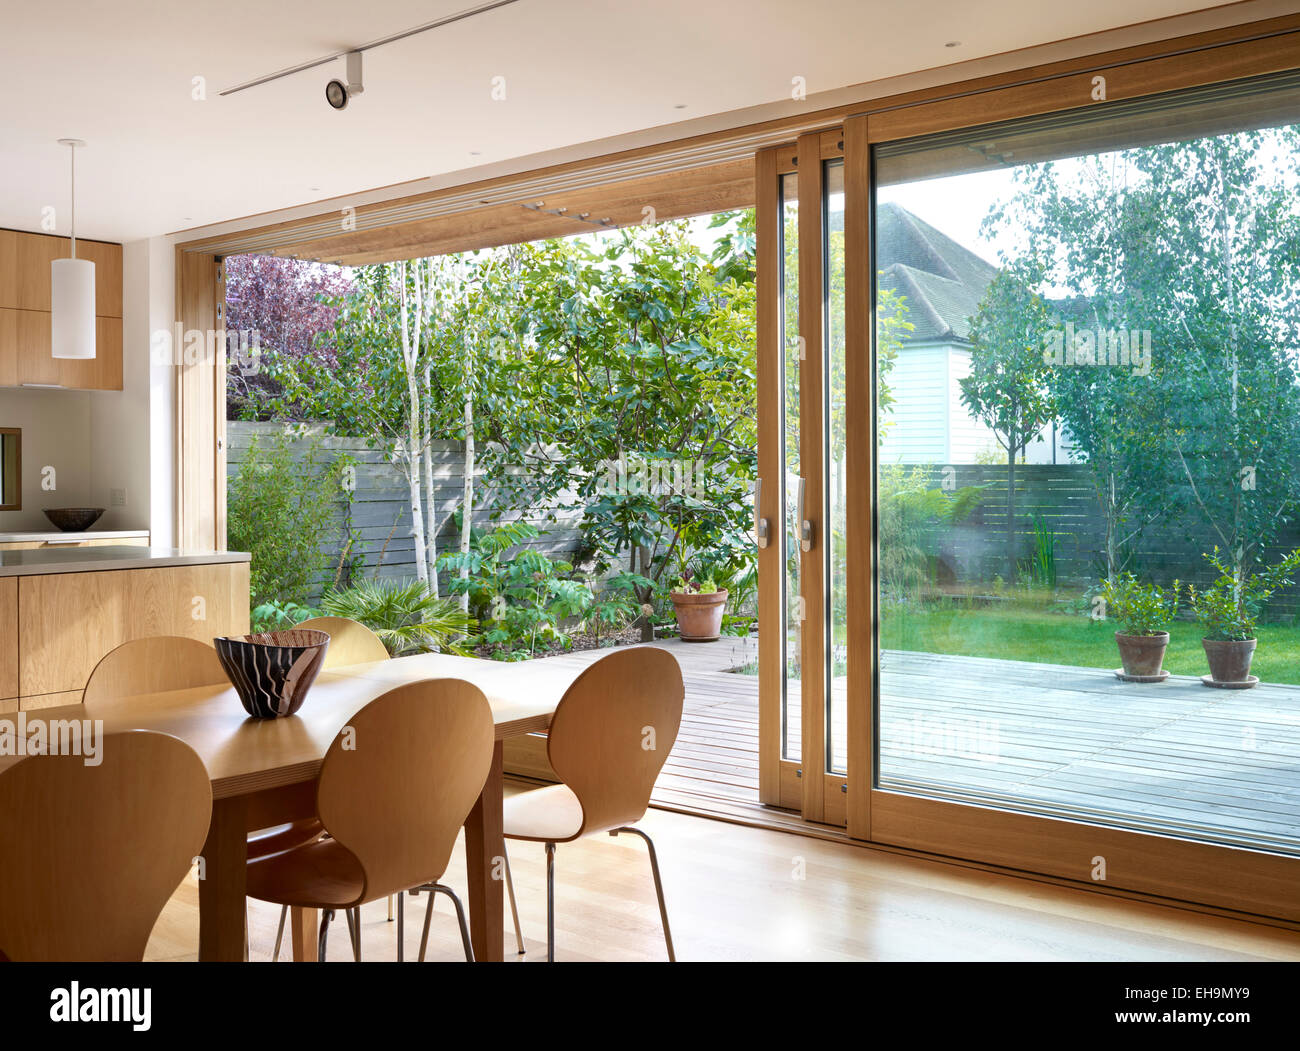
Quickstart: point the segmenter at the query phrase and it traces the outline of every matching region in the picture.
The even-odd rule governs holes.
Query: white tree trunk
[[[421,448],[420,435],[421,401],[419,386],[417,382],[417,359],[419,350],[420,312],[418,304],[413,320],[408,309],[408,296],[406,284],[406,265],[404,261],[398,264],[398,278],[400,282],[400,317],[403,361],[408,391],[408,431],[406,445],[407,478],[409,483],[417,578],[428,585],[428,566],[426,560],[425,526],[421,495]],[[419,282],[417,276],[416,289],[419,297]]]
[[[469,554],[471,539],[472,515],[474,504],[475,442],[474,431],[473,398],[470,396],[465,398],[464,409],[465,441],[464,472],[464,490],[462,506],[462,524],[460,542],[460,550],[462,554]],[[468,612],[468,592],[464,591],[459,598],[462,611]],[[463,579],[468,579],[468,566],[462,565],[459,576]]]
[[[427,517],[427,573],[430,590],[435,597],[439,597],[439,585],[436,565],[437,551],[437,514],[432,447],[432,367],[426,363],[424,374],[425,385],[424,390],[425,402],[423,416],[424,444],[424,480]]]

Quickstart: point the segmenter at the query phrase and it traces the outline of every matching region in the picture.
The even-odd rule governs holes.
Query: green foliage
[[[303,604],[310,598],[315,580],[327,568],[321,540],[330,533],[337,503],[344,495],[340,482],[341,461],[326,462],[318,441],[308,444],[302,461],[295,460],[291,435],[281,432],[264,451],[258,438],[253,439],[237,474],[228,483],[228,547],[250,552],[252,556],[250,590],[254,609],[268,603]]]
[[[879,532],[882,539],[879,551],[880,583],[882,594],[894,600],[916,598],[923,586],[935,582],[942,546],[952,527],[966,520],[980,504],[984,486],[965,486],[950,492],[930,486],[931,472],[925,465],[908,468],[898,465],[882,465],[879,472],[878,493]]]
[[[461,653],[473,642],[473,621],[452,600],[435,598],[424,583],[415,579],[380,579],[363,581],[350,587],[327,592],[320,602],[323,614],[349,618],[363,623],[378,635],[392,655],[434,651]]]
[[[467,571],[468,576],[453,576],[448,584],[450,593],[468,595],[473,613],[483,623],[483,641],[494,648],[495,654],[510,660],[525,659],[557,643],[566,648],[571,640],[562,625],[567,621],[585,622],[597,602],[587,581],[573,578],[573,565],[521,544],[540,535],[536,528],[524,522],[509,522],[471,538],[470,551],[447,553],[439,558],[439,568],[451,572]],[[615,623],[621,604],[611,600],[596,613],[604,624]]]
[[[1140,583],[1132,573],[1124,573],[1115,578],[1102,580],[1099,593],[1105,602],[1106,617],[1118,620],[1121,634],[1133,636],[1148,636],[1167,631],[1177,614],[1180,602],[1181,584],[1176,579],[1167,591],[1154,583]]]
[[[1033,584],[1048,588],[1055,588],[1057,583],[1057,570],[1055,558],[1055,534],[1041,514],[1036,511],[1030,516],[1034,539],[1034,553],[1028,565],[1028,575]]]
[[[1019,192],[988,217],[987,233],[1023,245],[1022,257],[1007,260],[1014,268],[1038,272],[1061,309],[1056,325],[1070,319],[1078,328],[1120,329],[1149,338],[1149,368],[1070,364],[1049,369],[1046,384],[1070,438],[1091,468],[1106,524],[1104,553],[1108,577],[1126,567],[1144,531],[1154,523],[1181,528],[1190,541],[1204,545],[1207,531],[1223,546],[1239,579],[1247,575],[1300,507],[1300,369],[1293,349],[1300,344],[1300,214],[1294,190],[1300,174],[1300,125],[1226,134],[1018,167]]]
[[[1289,576],[1300,564],[1300,549],[1293,551],[1278,562],[1260,571],[1242,573],[1233,565],[1222,561],[1217,545],[1212,553],[1204,556],[1220,574],[1213,584],[1200,590],[1189,586],[1189,602],[1197,619],[1205,628],[1206,638],[1223,641],[1239,641],[1254,638],[1257,620],[1267,600],[1278,588],[1293,583]]]
[[[291,602],[284,602],[272,600],[256,606],[251,612],[251,624],[253,632],[266,632],[291,628],[297,624],[320,615],[318,610],[312,607]]]

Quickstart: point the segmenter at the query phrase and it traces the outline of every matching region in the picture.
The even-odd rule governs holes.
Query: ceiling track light
[[[222,90],[219,95],[223,97],[333,62],[340,58],[348,58],[348,85],[334,79],[327,84],[327,102],[336,109],[345,109],[349,95],[360,93],[360,56],[364,52],[510,5],[519,0],[490,0],[459,12],[368,42],[357,47],[343,50],[289,67]],[[345,90],[340,103],[336,102],[330,90],[337,85]],[[357,76],[354,82],[352,74],[353,55],[355,56]],[[351,90],[353,82],[359,85],[355,91]]]
[[[363,93],[362,54],[359,50],[346,54],[346,82],[335,79],[330,80],[326,86],[325,92],[328,105],[337,110],[345,109],[353,96]]]

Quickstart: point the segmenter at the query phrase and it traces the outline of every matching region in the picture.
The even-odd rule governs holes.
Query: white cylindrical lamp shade
[[[87,259],[60,258],[52,261],[51,279],[52,341],[52,357],[64,359],[92,359],[96,357],[95,264]]]

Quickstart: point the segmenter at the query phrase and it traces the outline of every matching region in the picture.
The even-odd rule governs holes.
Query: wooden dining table
[[[580,670],[535,662],[507,663],[439,654],[422,654],[323,670],[296,716],[271,720],[255,720],[246,714],[233,688],[225,684],[122,697],[96,706],[93,717],[103,719],[103,733],[142,728],[170,734],[188,743],[203,761],[212,782],[213,809],[200,872],[199,960],[239,961],[244,958],[247,836],[251,832],[315,815],[315,784],[327,748],[358,710],[389,689],[424,678],[460,678],[479,686],[489,700],[496,729],[493,759],[485,785],[464,826],[471,937],[476,960],[498,961],[504,957],[503,840],[503,741],[512,736],[545,731],[561,698]],[[294,960],[314,960],[317,952],[316,912],[295,909],[292,936]],[[26,713],[28,721],[88,718],[84,705],[69,705]],[[0,722],[14,722],[17,714],[0,715]]]

